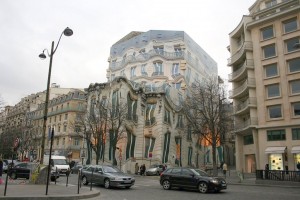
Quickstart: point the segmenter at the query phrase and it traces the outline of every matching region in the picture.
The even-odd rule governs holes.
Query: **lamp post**
[[[42,140],[41,148],[40,163],[43,164],[44,158],[45,143],[46,127],[47,118],[48,110],[49,92],[50,83],[52,64],[53,56],[57,49],[62,36],[62,35],[69,36],[73,35],[73,31],[69,28],[67,26],[61,34],[59,38],[58,42],[55,48],[54,47],[54,41],[52,41],[51,50],[50,55],[47,49],[44,49],[42,53],[38,56],[42,59],[44,59],[46,58],[45,51],[47,52],[48,57],[50,57],[50,61],[49,68],[47,86],[46,95],[44,111],[43,125]],[[50,154],[51,156],[51,151]]]

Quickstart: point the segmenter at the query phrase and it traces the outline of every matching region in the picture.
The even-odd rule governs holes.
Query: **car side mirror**
[[[101,170],[99,170],[98,173],[103,174],[103,171]]]

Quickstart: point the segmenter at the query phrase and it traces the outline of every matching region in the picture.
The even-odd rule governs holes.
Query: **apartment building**
[[[228,48],[232,56],[228,59],[228,66],[232,68],[232,72],[229,76],[229,80],[232,84],[232,89],[229,97],[233,99],[234,113],[234,118],[236,138],[236,164],[237,170],[248,172],[255,172],[256,169],[265,169],[265,165],[269,164],[269,170],[296,170],[296,165],[300,160],[300,0],[257,0],[249,9],[249,14],[243,16],[240,22],[234,30],[229,34],[230,44]]]
[[[55,98],[51,99],[48,104],[48,116],[46,125],[47,129],[45,145],[45,154],[49,154],[51,141],[49,136],[50,130],[54,129],[54,136],[52,148],[52,154],[59,155],[63,155],[67,157],[71,160],[75,160],[79,161],[81,158],[80,152],[84,149],[83,139],[79,132],[80,128],[76,122],[76,119],[79,119],[81,115],[84,115],[86,109],[85,96],[84,91],[77,89],[73,89],[66,94],[60,95]],[[39,104],[37,109],[29,113],[28,112],[29,123],[34,127],[31,131],[35,133],[33,138],[37,143],[34,149],[36,153],[35,157],[40,159],[41,148],[40,148],[42,136],[44,116],[44,109],[45,103]]]
[[[138,83],[148,84],[150,88],[156,83],[164,82],[179,89],[185,89],[186,85],[190,85],[195,80],[201,80],[205,77],[218,75],[217,63],[190,37],[185,32],[181,31],[151,30],[145,32],[131,32],[112,46],[110,50],[110,57],[108,58],[109,66],[107,70],[107,77],[108,81],[112,81],[116,77],[121,76]]]

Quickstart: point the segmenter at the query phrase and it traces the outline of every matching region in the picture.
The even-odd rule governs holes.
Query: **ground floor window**
[[[283,154],[270,154],[269,157],[269,162],[270,170],[284,170],[283,165]]]

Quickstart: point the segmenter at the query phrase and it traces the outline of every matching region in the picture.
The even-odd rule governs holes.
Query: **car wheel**
[[[111,188],[110,187],[110,180],[109,179],[105,179],[104,182],[104,187],[107,189]]]
[[[164,180],[162,184],[163,188],[163,189],[167,190],[171,189],[171,185],[169,180]]]
[[[208,189],[208,187],[207,183],[203,182],[199,182],[201,183],[198,185],[199,192],[203,193],[207,193]]]
[[[14,172],[12,172],[10,176],[12,179],[17,179],[17,174]]]
[[[82,179],[83,186],[84,185],[88,185],[87,177],[83,176]]]

